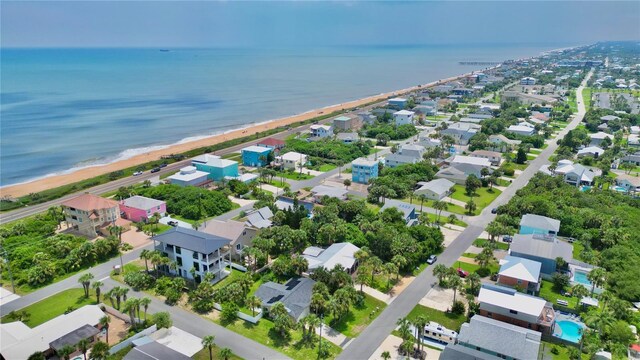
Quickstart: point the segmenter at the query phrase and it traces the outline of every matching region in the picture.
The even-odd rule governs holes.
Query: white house
[[[456,155],[449,159],[449,167],[442,169],[436,173],[436,177],[448,179],[459,184],[464,184],[469,175],[474,175],[479,178],[481,178],[481,172],[483,168],[490,169],[491,163],[489,159],[468,156]]]
[[[333,135],[333,127],[329,125],[323,125],[315,124],[310,126],[311,134],[312,137],[322,138]]]
[[[607,137],[611,142],[613,142],[614,136],[603,132],[599,132],[594,134],[590,134],[589,136],[591,140],[590,145],[592,146],[596,146],[600,145]]]
[[[327,196],[331,198],[336,198],[342,200],[346,200],[348,191],[344,189],[331,186],[323,185],[317,185],[310,190],[316,203],[320,203],[323,197]]]
[[[296,170],[301,168],[300,167],[307,163],[307,155],[296,152],[289,152],[280,156],[276,157],[276,163],[282,165],[286,169],[292,169]]]
[[[401,110],[396,112],[393,114],[395,124],[398,125],[413,124],[413,120],[415,113],[411,111],[405,110]]]
[[[491,164],[495,166],[499,166],[501,162],[502,158],[501,153],[493,151],[483,150],[475,150],[477,151],[473,151],[470,155],[472,157],[483,158],[488,159],[491,163]]]
[[[421,183],[421,187],[414,192],[416,196],[424,195],[427,198],[433,200],[440,200],[447,196],[455,183],[447,179],[442,178],[440,179],[435,179],[429,182]]]
[[[155,245],[155,249],[167,255],[171,260],[176,262],[177,266],[176,271],[165,266],[165,270],[176,275],[199,282],[203,280],[206,273],[212,273],[216,276],[213,281],[216,282],[227,275],[224,270],[226,263],[224,259],[229,253],[229,248],[230,240],[214,235],[182,227],[175,227],[167,231],[152,238]]]
[[[465,123],[460,122],[449,125],[446,129],[440,131],[440,135],[448,135],[452,137],[456,143],[460,145],[464,145],[468,144],[470,138],[476,134],[481,129],[481,125],[470,123]]]
[[[557,167],[553,173],[563,176],[565,182],[571,185],[577,186],[584,185],[593,185],[596,177],[601,175],[601,170],[597,169],[588,168],[580,164],[574,164],[570,161],[564,160],[559,162]]]
[[[335,243],[325,249],[313,246],[306,248],[301,256],[308,261],[310,271],[323,267],[328,270],[332,270],[337,265],[341,265],[349,274],[353,273],[357,265],[355,254],[360,248],[350,243]]]
[[[520,85],[535,85],[536,83],[536,79],[532,77],[525,77],[520,80]]]
[[[598,157],[604,153],[604,149],[594,146],[590,146],[585,148],[578,151],[577,156],[578,158],[590,156],[591,157]]]
[[[523,125],[511,125],[505,130],[507,131],[514,134],[526,136],[530,136],[534,135],[535,131],[536,130],[532,127],[527,126]]]

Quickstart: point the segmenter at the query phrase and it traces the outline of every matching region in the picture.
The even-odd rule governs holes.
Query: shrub
[[[515,169],[511,167],[505,167],[502,169],[504,174],[507,176],[514,176],[515,172]]]
[[[551,353],[555,355],[559,355],[560,353],[559,349],[558,348],[554,346],[553,348],[552,346]]]
[[[124,279],[125,284],[129,285],[136,291],[148,289],[152,287],[154,282],[153,277],[147,274],[142,273],[138,272],[133,272],[125,274]]]
[[[227,302],[222,305],[221,318],[222,321],[226,323],[230,323],[234,321],[236,319],[239,308],[237,304],[231,302]]]
[[[476,270],[476,273],[481,277],[486,277],[490,275],[490,269],[488,268],[480,268]]]
[[[452,309],[452,313],[460,315],[465,313],[465,306],[463,302],[461,301],[455,301],[453,304]]]

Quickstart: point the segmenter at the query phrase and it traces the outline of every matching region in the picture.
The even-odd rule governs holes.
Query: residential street
[[[506,204],[518,190],[525,186],[542,165],[549,164],[549,157],[554,153],[558,146],[556,140],[561,139],[571,130],[578,126],[586,113],[585,107],[581,100],[583,88],[593,73],[592,69],[577,91],[578,105],[578,113],[570,124],[564,129],[559,134],[537,158],[533,160],[520,176],[516,178],[510,186],[477,216],[467,220],[469,225],[458,237],[438,258],[438,262],[447,266],[451,266],[481,234],[489,222],[497,216],[491,213],[491,209],[500,205]],[[338,359],[350,360],[357,359],[368,359],[389,334],[395,329],[397,320],[406,316],[437,282],[437,281],[428,267],[427,270],[420,273],[414,281],[341,353]]]

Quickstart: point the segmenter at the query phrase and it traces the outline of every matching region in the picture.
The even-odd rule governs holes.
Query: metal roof
[[[163,201],[145,197],[136,195],[124,200],[123,200],[122,204],[128,207],[131,207],[137,209],[147,210],[158,207],[166,203]]]
[[[527,281],[535,283],[539,282],[540,275],[541,263],[535,261],[514,256],[507,256],[500,261],[500,266],[499,275]]]
[[[191,229],[177,226],[159,235],[154,236],[152,239],[169,245],[178,246],[185,249],[205,254],[210,254],[226,245],[230,244],[230,241],[219,236],[209,234]]]
[[[560,221],[555,219],[539,215],[531,214],[526,214],[522,216],[519,226],[524,226],[541,229],[553,231],[557,233],[560,228]]]
[[[512,243],[510,246],[510,254],[522,254],[539,257],[545,259],[556,259],[557,257],[561,257],[567,261],[572,259],[572,248],[571,244],[566,243],[552,237],[544,237],[539,235],[529,234],[525,235],[521,234],[515,234]]]

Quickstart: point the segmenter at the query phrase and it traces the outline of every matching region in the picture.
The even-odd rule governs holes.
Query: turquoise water
[[[581,186],[580,190],[583,192],[585,192],[591,189],[591,186],[586,185],[582,185],[584,186]]]
[[[556,327],[560,327],[561,333],[558,337],[565,340],[575,343],[579,343],[581,338],[581,332],[582,326],[575,322],[568,320],[561,320],[556,322]]]
[[[573,281],[586,285],[591,286],[591,284],[587,277],[587,275],[585,272],[577,271],[576,271],[573,278]]]
[[[154,49],[2,49],[0,93],[1,130],[0,155],[0,185],[7,185],[87,166],[112,162],[185,140],[219,133],[258,122],[301,113],[309,110],[428,82],[477,69],[477,67],[458,65],[459,61],[499,61],[536,55],[559,46],[554,44],[549,46],[537,45],[377,46],[289,49],[171,49],[167,53]]]
[[[616,186],[611,189],[618,192],[625,192],[628,190],[625,188],[620,186]]]

